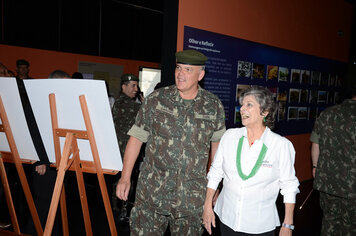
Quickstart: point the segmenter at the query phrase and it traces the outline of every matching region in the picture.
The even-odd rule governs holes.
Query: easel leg
[[[14,138],[10,125],[9,121],[6,114],[4,106],[0,95],[0,117],[3,123],[3,124],[5,131],[6,136],[13,156],[13,160],[16,167],[17,172],[19,176],[20,182],[25,195],[26,200],[35,226],[36,231],[38,235],[42,235],[43,233],[42,227],[37,212],[31,193],[30,189],[20,158]]]
[[[89,210],[86,192],[85,187],[82,170],[80,166],[80,163],[79,152],[77,144],[76,139],[74,139],[73,144],[73,153],[76,153],[76,156],[71,157],[76,159],[74,159],[74,164],[75,168],[77,181],[78,187],[81,203],[83,216],[85,225],[86,235],[92,235],[92,228],[90,218]]]
[[[52,231],[55,218],[58,206],[60,195],[63,185],[64,176],[66,171],[66,168],[70,154],[71,154],[71,147],[73,140],[73,135],[69,133],[66,136],[66,140],[63,149],[63,153],[61,159],[60,164],[58,168],[57,176],[54,190],[48,216],[44,233],[44,236],[50,236]]]
[[[97,175],[102,196],[109,225],[111,233],[111,235],[117,235],[117,231],[110,202],[103,172],[101,165],[97,147],[96,142],[94,136],[93,128],[91,122],[87,105],[86,100],[84,95],[81,95],[79,98],[85,123],[88,134],[89,141],[97,173]]]
[[[20,234],[20,230],[19,225],[16,214],[14,206],[12,197],[11,192],[8,181],[5,168],[2,158],[0,154],[0,171],[1,179],[3,186],[4,192],[9,210],[10,215],[12,224],[13,224],[14,231],[16,234]]]
[[[67,215],[66,198],[65,189],[63,185],[62,188],[60,196],[60,202],[61,214],[62,226],[63,234],[64,236],[68,236],[69,234],[69,229]]]

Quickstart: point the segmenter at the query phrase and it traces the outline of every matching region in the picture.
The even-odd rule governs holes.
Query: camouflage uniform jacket
[[[322,112],[319,118],[316,120],[310,140],[311,141],[319,144],[320,153],[317,165],[316,176],[314,182],[314,188],[320,191],[333,195],[351,199],[356,199],[356,101],[347,99],[342,104],[331,107]]]
[[[218,142],[225,131],[224,109],[219,99],[211,93],[199,87],[198,93],[195,99],[186,103],[180,96],[175,85],[154,91],[145,101],[138,113],[135,124],[128,133],[146,143],[145,159],[141,170],[136,193],[136,207],[152,210],[159,214],[179,217],[202,213],[207,182],[206,175],[206,170],[209,157],[210,142]]]
[[[135,122],[135,118],[140,107],[140,104],[133,99],[129,97],[124,93],[120,93],[119,97],[115,101],[112,110],[113,119],[114,123],[120,151],[122,158],[129,138],[129,135],[126,134]]]

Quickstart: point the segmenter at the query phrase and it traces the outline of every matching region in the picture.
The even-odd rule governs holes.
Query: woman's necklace
[[[243,135],[239,140],[237,152],[236,164],[238,173],[242,180],[246,180],[254,176],[257,172],[262,164],[264,158],[268,148],[267,147],[264,143],[263,145],[258,158],[256,162],[249,175],[247,176],[242,172],[241,165],[241,153],[244,139]]]

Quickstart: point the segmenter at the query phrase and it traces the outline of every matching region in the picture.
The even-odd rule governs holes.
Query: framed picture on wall
[[[237,124],[235,123],[241,123],[241,117],[240,110],[241,106],[236,106],[235,109],[235,117],[234,121],[236,121],[233,123]]]
[[[298,118],[298,107],[288,107],[288,120],[294,120]]]
[[[322,86],[326,86],[328,85],[329,75],[328,73],[322,72],[321,74],[320,81],[320,85]]]
[[[292,69],[291,72],[291,83],[300,83],[300,69]]]
[[[267,67],[267,80],[277,80],[278,76],[278,67],[279,66],[269,65]]]
[[[311,84],[314,85],[319,85],[320,83],[320,72],[314,71],[312,71],[311,76]]]
[[[251,86],[249,85],[241,84],[237,84],[236,87],[236,102],[239,102],[239,100],[241,93],[245,90]]]
[[[301,83],[304,84],[309,84],[310,82],[310,71],[306,70],[301,70]]]
[[[298,119],[307,119],[307,107],[298,107]]]
[[[253,63],[253,72],[252,77],[255,78],[260,79],[264,79],[265,73],[265,66],[266,65],[262,64]]]
[[[308,103],[308,89],[301,89],[300,94],[300,102],[303,103]]]
[[[300,89],[295,89],[291,88],[289,92],[289,103],[299,103],[300,99],[299,101],[300,97]]]
[[[252,64],[251,62],[245,61],[238,61],[238,66],[237,77],[240,77],[251,78]]]
[[[277,96],[277,101],[285,101],[286,103],[287,99],[287,96],[288,90],[286,89],[278,88],[277,91],[278,89]]]
[[[288,81],[289,75],[289,69],[285,67],[279,67],[278,80],[279,81]]]
[[[318,101],[316,102],[321,103],[326,103],[327,99],[327,91],[318,91]]]
[[[286,103],[285,101],[282,101],[278,102],[278,121],[280,121],[285,120],[286,108]]]
[[[310,93],[309,99],[309,103],[317,103],[318,101],[318,91],[316,90],[311,90]]]

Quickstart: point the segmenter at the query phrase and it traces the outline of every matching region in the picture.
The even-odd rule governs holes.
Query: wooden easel
[[[25,235],[20,232],[20,228],[15,210],[11,193],[5,169],[3,162],[13,162],[17,170],[19,177],[26,199],[35,227],[37,235],[43,235],[43,231],[33,199],[31,193],[25,173],[22,164],[23,162],[27,162],[31,163],[31,161],[21,160],[18,151],[14,138],[4,106],[0,95],[0,117],[2,121],[2,125],[0,125],[0,132],[5,132],[11,152],[0,152],[0,171],[1,179],[3,186],[4,192],[9,210],[11,220],[13,227],[13,231],[1,230],[9,234],[20,235]]]
[[[54,143],[57,169],[57,177],[44,233],[45,236],[50,236],[52,231],[54,221],[59,201],[60,200],[62,218],[63,234],[65,235],[69,235],[66,206],[63,183],[65,173],[68,169],[76,171],[77,180],[85,226],[86,235],[92,235],[92,230],[83,176],[83,172],[96,173],[98,178],[100,188],[111,233],[111,235],[117,235],[117,232],[110,203],[104,177],[104,172],[108,174],[116,174],[116,171],[102,169],[92,126],[85,97],[84,95],[79,96],[82,112],[86,127],[86,131],[78,130],[64,129],[58,127],[58,120],[55,96],[54,94],[50,94],[49,96]],[[89,141],[93,157],[93,161],[84,161],[80,160],[77,139],[85,139]],[[65,142],[62,154],[60,152],[60,137],[65,137]]]

